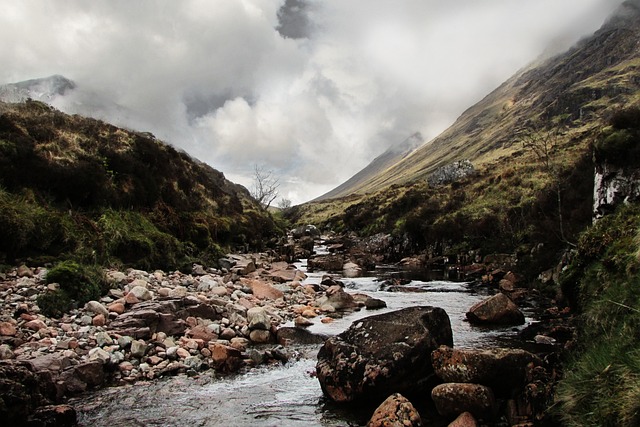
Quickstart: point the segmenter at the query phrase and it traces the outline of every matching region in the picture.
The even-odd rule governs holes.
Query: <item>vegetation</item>
[[[0,263],[28,259],[50,262],[59,259],[74,259],[83,263],[169,269],[188,267],[193,261],[213,265],[225,247],[264,248],[264,243],[282,235],[284,231],[244,188],[227,181],[222,174],[146,134],[123,130],[100,121],[64,114],[40,102],[29,101],[22,104],[0,104]]]
[[[106,289],[106,283],[102,268],[98,266],[81,265],[73,261],[65,261],[58,264],[48,271],[46,278],[47,284],[52,284],[57,283],[60,287],[56,290],[48,292],[39,296],[37,302],[43,314],[49,316],[58,317],[75,305],[79,306],[83,305],[89,301],[98,299]]]
[[[580,237],[576,255],[563,278],[563,289],[570,296],[579,313],[580,323],[578,346],[566,368],[565,378],[559,384],[557,396],[557,412],[568,426],[636,426],[640,424],[640,337],[637,333],[640,325],[640,205],[629,205],[621,208],[615,214],[604,217]]]

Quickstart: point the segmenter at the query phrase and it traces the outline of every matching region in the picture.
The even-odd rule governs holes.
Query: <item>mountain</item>
[[[345,196],[359,191],[368,182],[378,175],[383,175],[388,168],[397,163],[412,153],[418,147],[425,142],[421,134],[417,132],[398,144],[391,147],[379,156],[375,158],[372,162],[344,183],[327,193],[315,199],[317,201]]]
[[[0,85],[0,101],[13,103],[18,102],[23,102],[29,99],[50,103],[58,96],[63,96],[76,89],[76,84],[72,81],[60,75],[53,75],[48,77],[28,80],[20,82]]]
[[[619,107],[638,100],[640,59],[640,2],[635,0],[623,4],[593,36],[584,39],[568,51],[548,60],[536,63],[519,72],[461,115],[453,125],[436,138],[397,160],[395,164],[381,168],[376,160],[353,178],[326,194],[321,199],[376,192],[395,184],[404,184],[424,179],[438,168],[456,161],[469,159],[476,168],[489,166],[494,161],[507,158],[522,148],[518,136],[523,127],[531,127],[539,123],[556,126],[561,125],[578,132],[593,130],[595,123]]]
[[[84,262],[131,265],[140,268],[177,268],[195,262],[214,264],[222,249],[241,245],[259,249],[271,238],[281,234],[272,219],[243,187],[227,180],[222,173],[157,139],[151,134],[125,130],[98,120],[63,113],[39,101],[29,100],[23,103],[0,103],[0,264],[30,257],[79,258]]]

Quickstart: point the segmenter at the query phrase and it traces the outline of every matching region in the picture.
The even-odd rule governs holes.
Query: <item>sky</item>
[[[53,101],[63,112],[86,113],[121,126],[149,132],[223,172],[227,178],[251,188],[256,166],[278,178],[280,196],[296,204],[318,197],[347,180],[383,152],[419,130],[427,141],[448,127],[464,111],[534,59],[565,50],[582,37],[593,33],[623,0],[140,0],[0,0],[0,84],[60,74],[74,81],[78,89]]]

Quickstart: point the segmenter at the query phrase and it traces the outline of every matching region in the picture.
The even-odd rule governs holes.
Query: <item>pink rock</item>
[[[122,303],[118,302],[114,302],[107,307],[110,312],[114,312],[118,314],[121,314],[125,312],[125,305]]]
[[[43,320],[37,319],[36,319],[28,322],[23,325],[27,328],[36,331],[38,331],[47,327]]]
[[[139,303],[140,301],[136,296],[136,295],[131,292],[130,292],[126,294],[124,298],[126,303],[130,305],[133,305]]]
[[[248,285],[251,289],[254,296],[259,299],[266,299],[275,300],[283,298],[284,296],[283,292],[277,289],[271,285],[267,283],[263,282],[259,280],[243,280],[244,283]]]
[[[392,426],[417,427],[422,425],[421,417],[410,401],[397,392],[390,396],[378,407],[366,427],[383,427]]]
[[[189,351],[181,347],[179,347],[176,352],[176,353],[179,357],[183,359],[190,356],[190,355]]]
[[[450,423],[447,427],[476,427],[478,426],[477,422],[471,413],[467,412],[464,412],[457,417],[454,421]]]
[[[106,324],[106,320],[104,315],[103,314],[99,314],[93,317],[92,322],[93,326],[103,326]]]
[[[5,336],[15,336],[17,332],[16,326],[9,322],[0,322],[0,335]]]

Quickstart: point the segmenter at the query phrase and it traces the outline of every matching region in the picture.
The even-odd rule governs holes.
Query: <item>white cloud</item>
[[[59,106],[73,111],[91,106],[92,114],[127,126],[150,131],[224,172],[228,176],[249,187],[254,164],[263,165],[281,177],[281,193],[296,203],[310,199],[342,183],[385,149],[416,131],[431,138],[451,123],[461,112],[552,45],[564,47],[596,29],[621,0],[446,0],[184,0],[132,1],[122,0],[38,0],[26,1],[0,0],[1,83],[59,74],[73,79],[84,92],[59,101]]]

